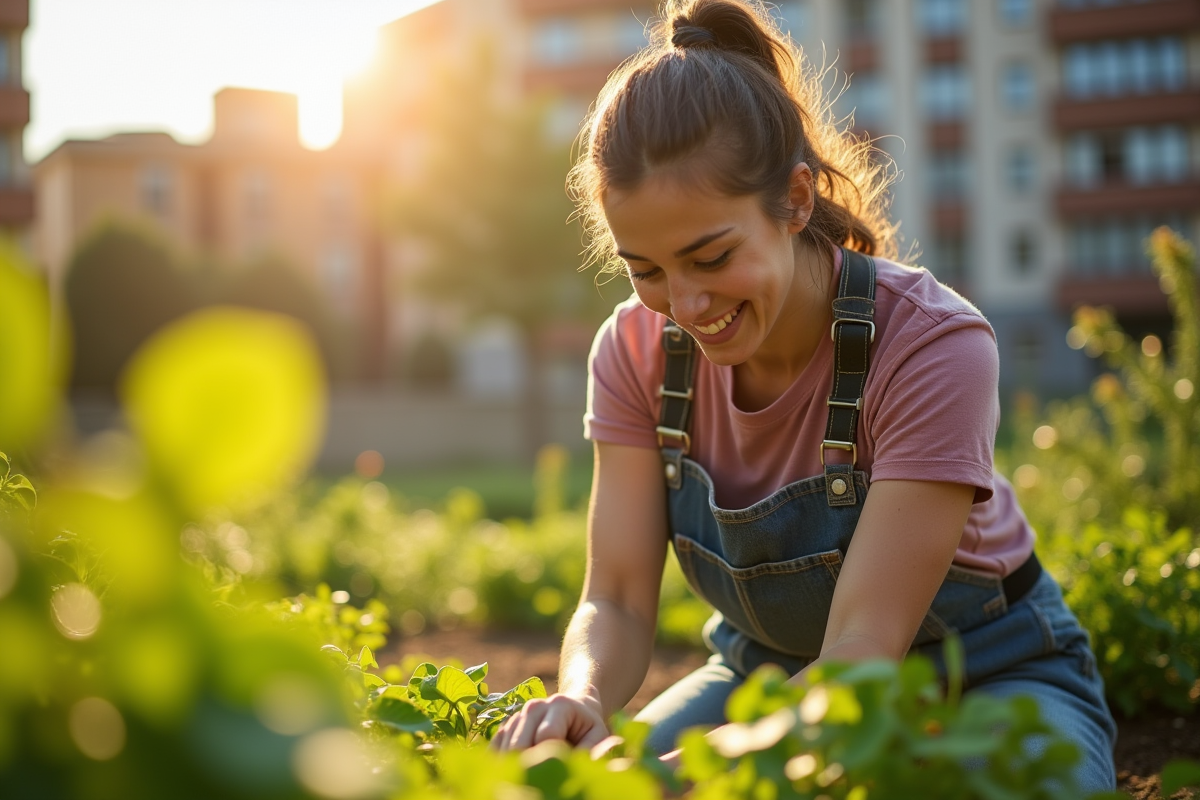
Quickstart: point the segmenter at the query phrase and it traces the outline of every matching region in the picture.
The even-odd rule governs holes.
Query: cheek
[[[665,315],[669,314],[669,309],[663,292],[650,282],[631,280],[635,292],[642,304],[649,309]]]

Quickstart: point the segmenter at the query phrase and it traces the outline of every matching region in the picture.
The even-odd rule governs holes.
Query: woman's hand
[[[530,699],[523,709],[504,723],[491,741],[491,748],[499,750],[523,750],[546,740],[564,740],[575,747],[591,748],[607,738],[609,733],[598,699],[590,696],[580,697],[556,694],[546,699]]]

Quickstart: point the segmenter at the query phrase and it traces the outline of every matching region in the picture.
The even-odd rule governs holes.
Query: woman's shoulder
[[[981,337],[994,341],[995,337],[992,327],[980,310],[966,298],[950,287],[942,283],[924,267],[908,265],[876,257],[876,310],[877,324],[887,330],[888,338],[897,343],[923,340],[960,329],[976,329]]]

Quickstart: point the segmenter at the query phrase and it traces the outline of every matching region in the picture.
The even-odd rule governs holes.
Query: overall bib
[[[703,467],[687,457],[696,345],[681,329],[668,322],[662,337],[667,356],[658,437],[669,495],[670,532],[675,553],[692,590],[716,609],[704,629],[704,639],[713,654],[708,664],[657,698],[638,717],[656,725],[650,744],[662,753],[672,748],[679,732],[694,725],[716,726],[724,722],[724,700],[751,671],[772,662],[794,675],[819,656],[837,579],[870,485],[869,475],[857,468],[856,430],[874,335],[875,266],[872,258],[843,249],[843,267],[833,308],[834,370],[820,474],[789,484],[748,508],[733,510],[717,507],[711,479]],[[1114,786],[1112,751],[1115,731],[1086,635],[1064,603],[1058,586],[1033,557],[1006,578],[952,565],[919,629],[911,650],[929,656],[943,675],[942,640],[953,631],[961,638],[965,655],[965,690],[1037,695],[1044,716],[1079,746],[1083,755],[1078,777],[1088,791]],[[824,458],[830,448],[850,453],[851,464],[831,464]]]

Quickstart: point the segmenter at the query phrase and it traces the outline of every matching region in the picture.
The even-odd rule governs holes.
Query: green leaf
[[[48,295],[44,283],[13,246],[3,242],[0,246],[0,446],[18,450],[33,443],[56,412],[58,390],[64,359],[55,358],[53,328]],[[58,341],[65,341],[67,337],[59,336]]]
[[[485,679],[488,673],[488,663],[486,662],[467,668],[465,671],[469,678],[478,685]],[[481,691],[480,694],[486,694],[486,692]]]
[[[326,407],[324,369],[310,336],[299,323],[281,315],[224,307],[198,311],[160,330],[135,354],[122,380],[122,394],[130,421],[143,442],[150,461],[190,512],[194,512],[256,496],[285,484],[303,472],[315,454],[322,437]]]
[[[385,696],[380,698],[372,704],[368,712],[368,717],[392,729],[414,733],[428,734],[434,730],[433,722],[411,701],[393,696]]]
[[[420,688],[421,697],[428,700],[444,700],[455,705],[476,699],[479,695],[476,685],[462,670],[449,666],[445,666],[438,670],[436,674],[425,678],[421,681]]]
[[[28,479],[23,475],[16,475],[7,481],[4,490],[12,495],[19,504],[26,510],[31,510],[35,507],[37,499],[37,494],[35,489]]]
[[[371,649],[367,646],[363,646],[358,655],[357,662],[361,668],[365,669],[370,668],[378,668],[378,664]]]
[[[1162,788],[1161,793],[1163,797],[1169,797],[1181,788],[1188,787],[1200,787],[1200,762],[1187,760],[1179,760],[1168,763],[1161,772]]]

